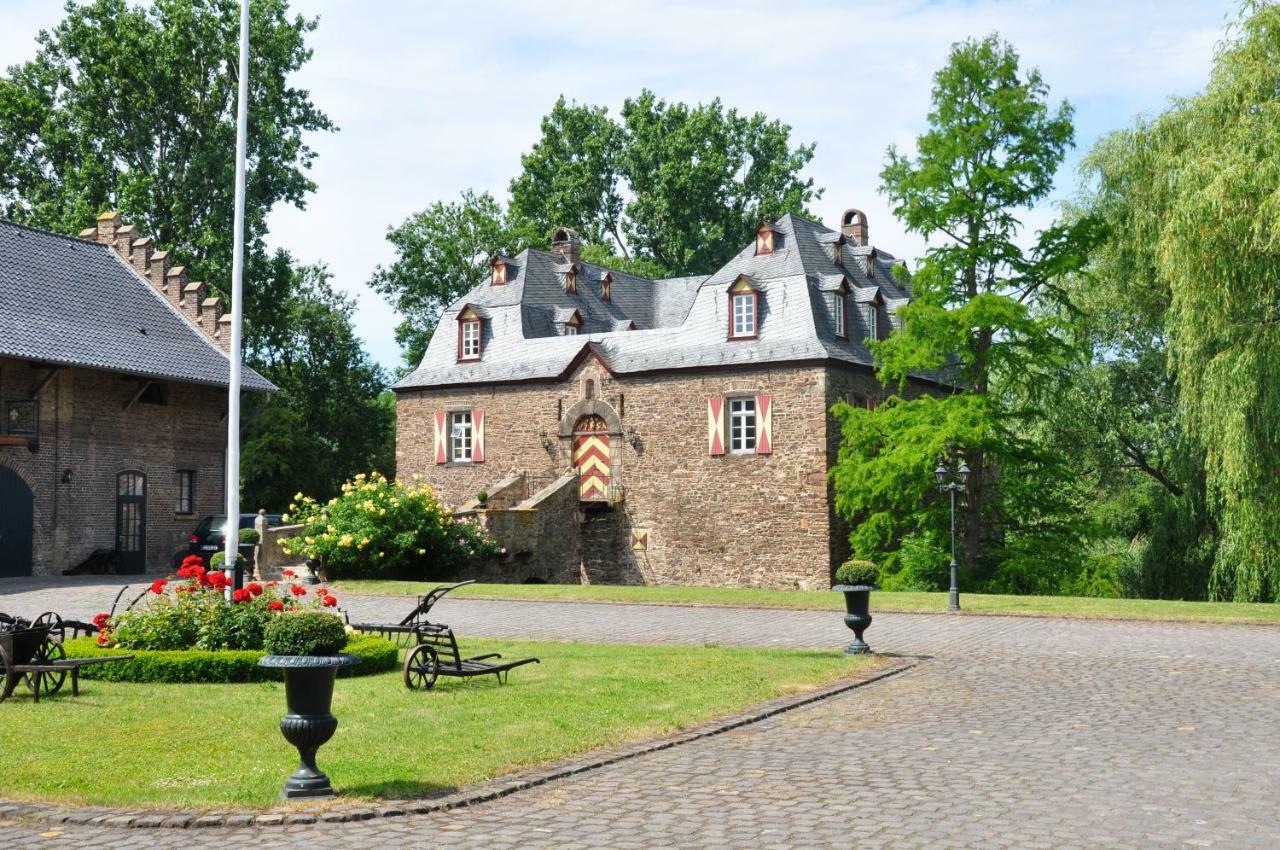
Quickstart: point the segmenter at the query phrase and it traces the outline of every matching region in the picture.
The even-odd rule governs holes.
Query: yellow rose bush
[[[484,530],[470,522],[458,521],[427,484],[394,482],[379,473],[361,474],[343,484],[340,496],[323,503],[299,493],[284,520],[304,526],[299,534],[282,542],[285,553],[317,562],[331,578],[442,578],[454,575],[477,559],[493,554],[498,550]]]

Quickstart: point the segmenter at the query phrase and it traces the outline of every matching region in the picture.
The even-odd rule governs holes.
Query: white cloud
[[[1055,98],[1067,98],[1075,105],[1080,148],[1139,113],[1160,110],[1171,95],[1193,93],[1206,81],[1214,48],[1236,1],[1172,2],[980,0],[779,3],[774,0],[723,2],[580,2],[428,4],[391,0],[370,4],[331,0],[294,0],[297,11],[322,18],[311,40],[316,55],[298,78],[343,131],[311,140],[319,155],[313,173],[320,188],[305,211],[280,208],[271,216],[272,240],[307,261],[327,261],[338,285],[360,297],[357,327],[380,362],[397,363],[393,312],[364,285],[375,265],[392,260],[384,230],[407,214],[470,187],[501,195],[538,132],[538,121],[558,95],[617,108],[644,86],[671,100],[705,101],[718,96],[729,106],[765,113],[793,125],[795,141],[818,143],[809,173],[827,192],[815,209],[828,222],[851,204],[866,210],[875,242],[901,257],[919,253],[921,241],[905,234],[876,190],[885,150],[891,143],[907,149],[924,125],[932,76],[954,41],[998,31],[1018,47],[1025,64],[1039,66]],[[61,4],[40,0],[9,0],[0,11],[0,62],[8,65],[31,55],[35,29],[57,22]],[[1050,222],[1051,209],[1028,213],[1029,227]],[[1059,196],[1076,185],[1069,170],[1060,176]]]

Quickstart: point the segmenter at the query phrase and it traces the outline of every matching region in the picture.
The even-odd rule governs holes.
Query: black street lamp
[[[949,611],[959,611],[958,567],[955,554],[956,520],[955,507],[956,493],[965,490],[970,471],[966,463],[962,461],[957,469],[953,470],[944,462],[940,461],[934,472],[940,492],[950,493],[951,523],[951,545]]]

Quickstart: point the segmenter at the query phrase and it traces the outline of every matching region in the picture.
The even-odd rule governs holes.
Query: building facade
[[[228,333],[217,301],[132,228],[111,212],[75,239],[0,221],[0,476],[0,577],[59,574],[78,565],[96,550],[117,550],[119,572],[166,572],[202,516],[223,512],[225,436],[229,363],[224,347]],[[264,379],[246,368],[243,388],[266,393],[275,389]]]
[[[889,333],[910,291],[892,256],[869,246],[865,216],[850,209],[837,232],[795,216],[760,225],[753,243],[712,275],[649,281],[581,262],[575,234],[560,230],[550,252],[528,250],[514,258],[494,257],[491,280],[448,307],[419,368],[398,383],[397,474],[427,479],[449,501],[489,525],[508,552],[485,577],[515,580],[815,588],[828,586],[833,568],[848,555],[848,532],[835,514],[827,471],[836,458],[840,427],[829,409],[839,400],[872,405],[882,396],[866,341]]]

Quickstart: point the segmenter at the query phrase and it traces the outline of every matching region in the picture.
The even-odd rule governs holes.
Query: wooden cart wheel
[[[38,648],[31,663],[42,665],[64,660],[67,656],[65,649],[59,641],[48,639]],[[59,692],[65,683],[68,673],[64,670],[56,672],[45,672],[39,678],[41,698],[50,696]],[[34,692],[37,685],[37,675],[33,673],[28,673],[24,676],[27,687]]]
[[[63,622],[61,617],[55,612],[50,611],[40,614],[31,624],[32,628],[48,627],[51,632],[61,632],[63,627]]]
[[[403,670],[403,677],[405,685],[410,689],[430,690],[434,685],[439,675],[439,663],[437,654],[433,647],[426,645],[420,645],[411,651],[405,662]]]
[[[12,686],[16,684],[16,677],[11,684],[8,669],[10,665],[10,659],[3,643],[0,643],[0,703],[9,697],[12,691]]]

